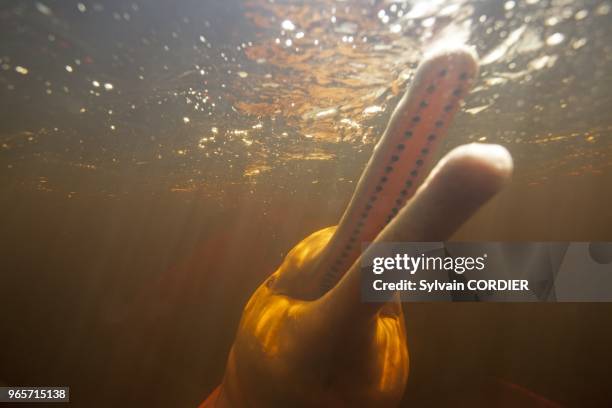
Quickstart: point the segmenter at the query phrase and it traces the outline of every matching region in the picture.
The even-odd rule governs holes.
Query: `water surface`
[[[612,45],[611,3],[607,1],[526,0],[522,1],[236,1],[7,1],[0,5],[0,213],[1,298],[0,383],[72,386],[76,406],[148,403],[153,406],[194,404],[219,382],[243,303],[295,243],[313,230],[336,223],[387,120],[424,52],[437,44],[459,41],[473,45],[481,58],[481,77],[455,122],[443,151],[467,142],[481,141],[504,144],[513,154],[517,171],[511,186],[457,233],[458,240],[612,240]],[[571,407],[610,400],[604,380],[611,360],[607,346],[612,338],[608,305],[413,305],[406,311],[413,363],[406,404],[441,398],[439,389],[455,391],[467,398],[490,378],[506,378]],[[104,386],[104,398],[95,395]]]

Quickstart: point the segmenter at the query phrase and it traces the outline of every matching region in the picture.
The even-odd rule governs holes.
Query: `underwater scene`
[[[268,286],[303,301],[324,297],[359,256],[359,242],[373,241],[381,230],[400,240],[387,225],[401,229],[399,214],[440,158],[468,143],[501,145],[490,165],[508,166],[503,189],[474,206],[473,217],[438,235],[414,235],[424,241],[612,241],[612,2],[608,0],[228,0],[132,1],[2,0],[0,10],[0,386],[70,386],[70,403],[77,407],[143,406],[168,407],[199,406],[223,382],[225,389],[240,388],[245,367],[232,374],[233,355],[245,352],[234,339],[249,323],[242,310],[261,306],[250,297]],[[404,303],[398,338],[409,347],[408,355],[393,361],[403,367],[388,399],[340,399],[327,395],[294,406],[400,406],[603,407],[611,405],[611,303],[414,303]],[[463,211],[471,183],[461,181],[437,201],[423,201],[420,219]],[[329,241],[329,249],[310,276],[287,282],[271,273],[289,262],[304,262]],[[234,401],[234,406],[286,406],[285,395],[258,393],[259,384]],[[264,319],[251,322],[271,360],[282,345],[267,338],[282,330]],[[322,368],[313,375],[347,390],[368,388],[347,374],[356,368],[350,363],[340,382]],[[338,364],[360,360],[352,346],[354,338],[336,335],[342,352]],[[275,385],[313,396],[318,392],[294,386],[295,373],[287,369]],[[252,358],[253,376],[266,382],[258,359]],[[392,383],[383,368],[379,392]],[[467,181],[489,174],[484,164]],[[445,202],[444,212],[425,203]],[[321,332],[342,331],[334,323]],[[319,314],[336,313],[332,306]]]

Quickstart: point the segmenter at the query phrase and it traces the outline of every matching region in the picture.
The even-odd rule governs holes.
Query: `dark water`
[[[512,184],[457,233],[457,240],[612,240],[612,4],[608,1],[504,1],[393,2],[371,1],[134,1],[44,1],[5,1],[0,4],[0,214],[0,383],[30,385],[71,385],[74,406],[193,406],[218,384],[243,305],[257,285],[277,266],[285,253],[306,234],[337,221],[385,123],[422,53],[435,43],[457,38],[474,45],[482,59],[481,78],[452,128],[445,150],[470,141],[500,142],[513,153],[517,172]],[[405,306],[412,362],[405,406],[445,403],[489,405],[488,383],[501,380],[520,385],[567,406],[606,406],[612,401],[609,389],[612,333],[609,304],[500,305],[492,304],[419,304]]]

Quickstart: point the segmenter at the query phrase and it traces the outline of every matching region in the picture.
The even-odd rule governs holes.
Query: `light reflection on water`
[[[0,163],[6,178],[27,188],[47,189],[63,193],[118,194],[116,178],[129,179],[152,190],[221,192],[224,185],[263,183],[293,183],[286,176],[292,162],[303,162],[305,182],[327,182],[308,178],[309,168],[321,160],[342,179],[355,180],[364,161],[422,54],[440,43],[459,41],[475,45],[483,64],[480,82],[452,130],[449,146],[471,141],[501,142],[510,148],[518,160],[517,167],[530,183],[540,183],[552,169],[570,174],[602,173],[611,165],[611,86],[610,7],[609,1],[529,1],[485,2],[460,0],[427,2],[336,2],[325,0],[302,2],[251,0],[219,4],[185,1],[174,7],[157,3],[126,3],[6,2],[2,7],[1,98],[12,114],[2,122]],[[346,174],[341,160],[351,160],[355,166]],[[70,182],[68,176],[90,180],[86,183]]]
[[[219,383],[244,302],[293,245],[314,230],[336,223],[383,127],[422,54],[443,41],[464,41],[475,46],[482,60],[481,78],[452,127],[445,149],[470,141],[498,142],[511,149],[518,172],[511,185],[461,229],[457,238],[473,240],[610,240],[612,193],[612,45],[611,4],[609,0],[426,1],[334,0],[115,1],[5,0],[0,5],[0,196],[0,303],[4,327],[19,328],[0,335],[0,384],[69,384],[75,388],[75,406],[194,406]],[[508,378],[573,407],[609,401],[610,305],[410,305],[410,343],[414,358],[406,405],[429,406],[433,396],[455,398],[454,391],[479,390],[483,374]]]

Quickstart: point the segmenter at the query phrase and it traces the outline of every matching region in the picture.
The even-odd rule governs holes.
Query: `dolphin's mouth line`
[[[373,241],[386,226],[400,211],[414,194],[426,175],[426,170],[432,163],[436,149],[447,135],[449,125],[460,105],[462,99],[468,92],[478,72],[478,65],[473,51],[464,47],[436,53],[424,59],[418,67],[411,86],[399,103],[384,134],[376,146],[372,156],[361,177],[354,194],[333,236],[327,246],[315,270],[313,282],[319,285],[315,290],[320,296],[335,285],[358,258],[362,244]]]

